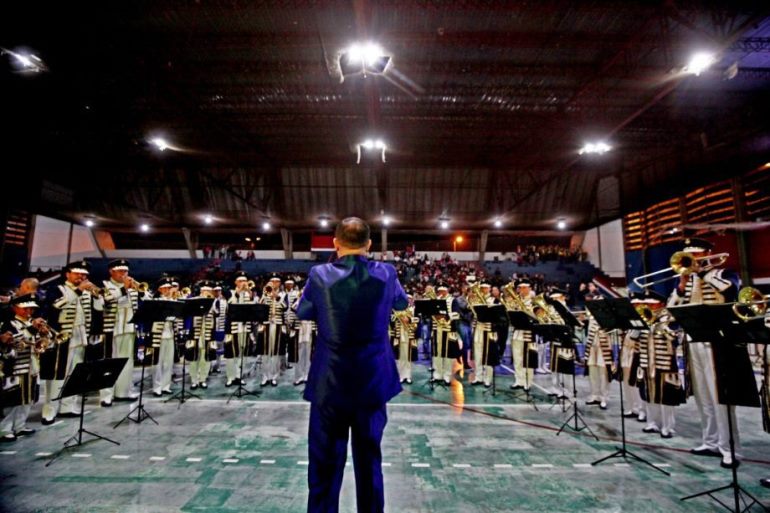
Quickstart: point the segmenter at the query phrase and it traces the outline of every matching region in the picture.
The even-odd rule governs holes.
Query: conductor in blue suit
[[[387,420],[386,403],[401,391],[395,360],[388,339],[388,327],[391,311],[405,309],[408,303],[406,295],[397,278],[397,273],[391,265],[370,261],[366,258],[371,244],[369,227],[362,219],[350,217],[340,222],[336,229],[334,243],[338,258],[335,262],[316,266],[311,269],[297,311],[299,319],[317,321],[318,336],[303,397],[311,403],[309,427],[308,513],[338,512],[340,492],[346,460],[349,434],[352,440],[352,453],[356,484],[357,510],[361,513],[384,512],[384,492],[381,465],[381,440]]]

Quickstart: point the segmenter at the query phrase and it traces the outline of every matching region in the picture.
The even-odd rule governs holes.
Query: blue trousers
[[[339,509],[339,497],[345,467],[349,433],[352,437],[352,453],[356,487],[357,509],[358,513],[382,513],[384,509],[384,491],[381,465],[382,459],[380,446],[384,429],[387,422],[386,405],[371,407],[344,407],[320,403],[311,403],[309,428],[308,513],[337,513]]]

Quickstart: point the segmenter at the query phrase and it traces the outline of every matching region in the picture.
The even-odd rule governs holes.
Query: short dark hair
[[[344,246],[353,249],[364,247],[368,242],[370,238],[370,229],[366,222],[357,217],[347,217],[340,222],[336,227],[335,234],[336,239]]]

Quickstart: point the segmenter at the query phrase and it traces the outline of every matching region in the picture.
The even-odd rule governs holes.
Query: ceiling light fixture
[[[387,69],[391,61],[391,56],[385,54],[384,50],[376,43],[369,42],[365,43],[357,43],[352,45],[344,52],[340,53],[339,62],[340,68],[342,75],[342,80],[347,76],[358,74],[365,76],[368,74],[383,74]]]
[[[149,232],[150,228],[149,224],[145,223],[144,223],[139,226],[141,232],[145,233]]]
[[[500,219],[496,219],[494,222],[494,227],[497,228],[501,228],[503,224],[501,220]]]
[[[386,161],[386,157],[385,153],[387,149],[386,143],[381,139],[367,139],[357,145],[357,164],[360,164],[362,152],[362,148],[368,151],[376,151],[380,152],[381,159],[384,164]]]
[[[716,62],[714,54],[707,52],[697,52],[692,56],[688,65],[683,68],[683,72],[698,76]]]
[[[559,218],[557,221],[556,226],[559,230],[563,230],[566,229],[567,225],[567,223],[565,219],[563,218]]]
[[[579,151],[579,155],[588,154],[600,154],[600,155],[612,150],[611,146],[604,142],[599,142],[595,143],[586,143]]]

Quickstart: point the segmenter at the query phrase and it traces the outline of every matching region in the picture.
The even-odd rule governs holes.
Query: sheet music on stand
[[[240,304],[234,303],[228,305],[227,314],[227,320],[230,322],[243,322],[247,323],[260,322],[268,321],[270,305],[254,303],[246,303]]]
[[[592,315],[602,330],[607,332],[617,330],[643,329],[647,327],[646,323],[642,319],[631,303],[629,298],[612,298],[608,299],[591,301],[586,302],[586,308]]]
[[[182,304],[184,305],[184,314],[183,312],[184,318],[202,316],[208,314],[214,302],[214,298],[190,298],[182,300]]]
[[[178,318],[183,316],[184,305],[182,302],[156,299],[151,300],[144,300],[140,302],[137,310],[129,321],[129,323],[137,325],[151,326],[155,322],[163,322],[170,318]]]
[[[417,300],[414,302],[415,310],[415,316],[426,318],[435,315],[443,315],[448,316],[449,314],[447,303],[445,300],[437,299],[439,300]]]
[[[506,309],[504,305],[475,305],[473,308],[479,322],[498,324],[508,324],[509,320]]]

